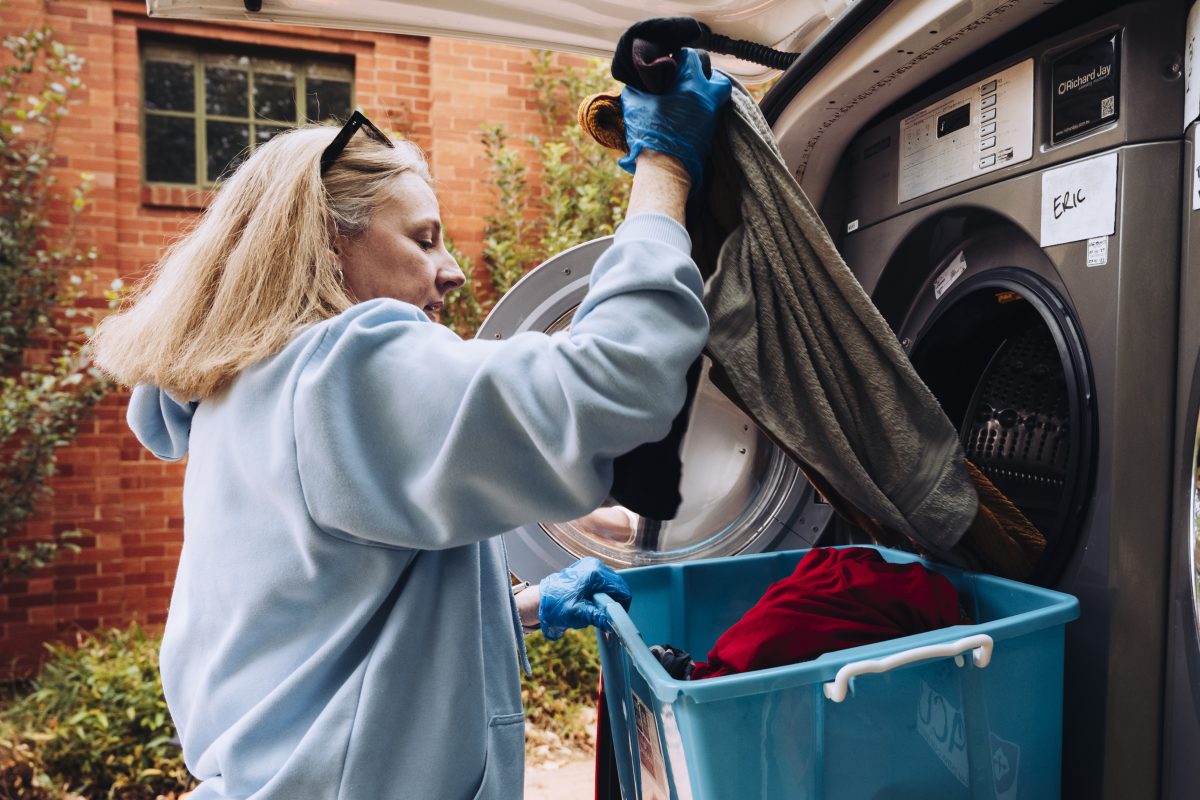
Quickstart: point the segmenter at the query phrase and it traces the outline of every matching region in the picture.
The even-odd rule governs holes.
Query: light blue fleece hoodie
[[[684,228],[665,216],[647,214],[628,219],[596,266],[570,331],[550,336],[528,332],[504,341],[462,340],[409,304],[383,299],[363,303],[330,320],[307,328],[279,353],[244,371],[220,397],[184,404],[152,386],[134,390],[128,420],[141,442],[161,459],[189,457],[184,490],[184,544],[161,653],[162,682],[189,769],[202,780],[192,800],[213,798],[511,800],[523,794],[523,727],[518,662],[522,647],[499,533],[525,524],[573,519],[597,507],[610,489],[613,457],[665,435],[685,396],[683,376],[707,337],[701,282]]]

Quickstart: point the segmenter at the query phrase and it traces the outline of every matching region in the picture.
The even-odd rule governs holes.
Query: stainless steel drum
[[[816,501],[815,494],[796,466],[709,380],[709,363],[706,358],[682,447],[681,505],[674,519],[663,522],[645,519],[610,499],[587,516],[568,522],[528,526],[505,535],[512,569],[523,579],[536,580],[582,556],[593,555],[616,567],[650,564],[702,557],[728,556],[741,552],[810,547],[830,516],[829,507]],[[593,265],[611,243],[611,236],[585,243],[556,256],[529,273],[500,300],[479,331],[479,338],[506,338],[522,331],[565,332],[586,290]]]

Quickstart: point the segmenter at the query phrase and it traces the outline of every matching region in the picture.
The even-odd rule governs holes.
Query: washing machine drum
[[[1047,538],[1047,547],[1038,566],[1037,581],[1053,582],[1078,533],[1090,495],[1091,454],[1094,448],[1089,370],[1075,322],[1057,294],[1035,275],[1015,268],[982,273],[939,301],[916,307],[904,327],[902,337],[912,337],[911,362],[957,426],[965,453]]]
[[[709,364],[706,359],[680,453],[683,468],[680,489],[682,501],[674,519],[665,521],[646,519],[610,499],[582,519],[532,526],[507,534],[505,540],[512,568],[522,578],[534,580],[585,555],[594,555],[617,567],[660,563],[691,558],[725,556],[752,550],[808,546],[823,525],[810,514],[806,521],[799,509],[811,503],[813,493],[795,465],[759,429],[754,422],[728,400],[708,379]],[[501,299],[481,327],[478,337],[502,339],[523,331],[559,332],[568,329],[574,313],[586,291],[592,266],[611,243],[611,236],[575,247],[531,271]],[[808,539],[796,540],[801,528],[809,534]]]

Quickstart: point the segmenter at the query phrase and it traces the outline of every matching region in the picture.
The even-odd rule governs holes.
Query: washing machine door
[[[951,250],[930,276],[944,275],[957,259],[976,265],[947,292],[936,291],[934,278],[921,287],[898,331],[915,368],[959,430],[965,455],[1001,490],[1046,537],[1046,547],[1029,581],[1054,586],[1075,552],[1092,493],[1096,440],[1091,366],[1078,321],[1041,250],[1015,230],[1002,225]]]
[[[662,522],[645,519],[610,499],[585,517],[567,522],[535,524],[509,532],[504,538],[512,571],[522,579],[535,581],[583,556],[593,555],[618,568],[700,558],[812,546],[830,516],[829,506],[820,503],[795,464],[761,432],[754,422],[728,400],[709,380],[706,360],[680,452],[683,467],[680,488],[682,501],[675,519]],[[556,256],[529,273],[501,299],[480,328],[479,338],[504,339],[522,331],[552,333],[567,331],[575,311],[586,292],[593,264],[611,244],[611,236],[585,243]]]
[[[1194,797],[1200,780],[1200,767],[1195,758],[1196,749],[1200,746],[1200,351],[1199,347],[1189,354],[1194,358],[1191,379],[1181,389],[1186,398],[1179,434],[1177,463],[1181,470],[1177,477],[1171,559],[1171,600],[1169,609],[1165,760],[1164,767],[1164,798]]]
[[[1168,615],[1163,782],[1162,797],[1172,800],[1195,797],[1200,788],[1200,761],[1194,756],[1200,747],[1200,321],[1194,310],[1200,306],[1200,157],[1197,153],[1198,125],[1192,124],[1185,141],[1185,164],[1191,166],[1190,179],[1184,179],[1185,217],[1181,272],[1175,441]]]

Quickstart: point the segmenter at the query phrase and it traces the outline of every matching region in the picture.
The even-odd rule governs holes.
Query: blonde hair
[[[337,315],[355,303],[343,283],[333,238],[360,235],[402,174],[411,171],[430,181],[425,158],[417,146],[400,140],[391,149],[361,133],[354,135],[322,179],[318,164],[323,151],[337,133],[337,127],[308,127],[278,135],[260,147],[221,185],[208,209],[190,232],[172,245],[121,310],[101,322],[91,342],[98,367],[124,385],[153,383],[182,399],[202,399],[216,394],[245,368],[277,352],[303,327]]]

